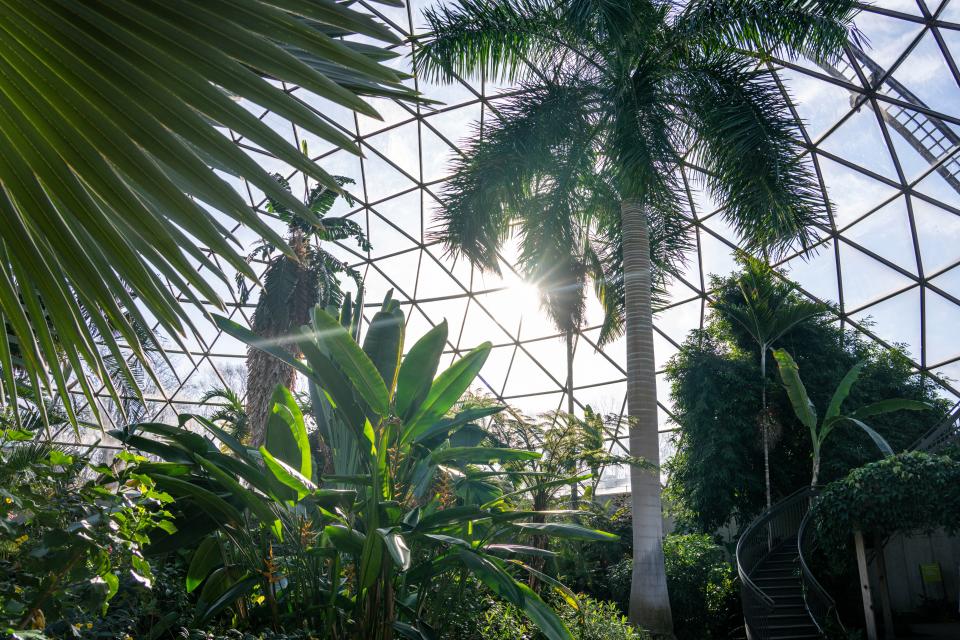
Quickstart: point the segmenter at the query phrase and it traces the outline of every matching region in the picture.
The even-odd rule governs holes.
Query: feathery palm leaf
[[[6,151],[0,159],[0,223],[0,318],[19,345],[22,367],[36,386],[66,394],[75,381],[92,402],[93,387],[82,371],[102,380],[116,401],[120,402],[94,338],[82,320],[85,312],[115,355],[122,344],[146,364],[145,348],[163,348],[152,333],[144,343],[133,327],[158,325],[174,339],[195,328],[177,297],[182,295],[201,310],[204,302],[223,307],[209,277],[227,279],[207,250],[247,277],[255,278],[228,227],[241,223],[283,248],[285,242],[246,205],[236,190],[210,168],[247,180],[307,220],[315,217],[221,132],[228,128],[329,188],[338,188],[332,178],[234,99],[238,97],[284,117],[351,153],[360,153],[353,142],[273,81],[296,83],[314,95],[376,118],[377,114],[360,95],[390,95],[413,99],[397,74],[378,62],[377,48],[341,41],[338,36],[355,33],[386,42],[398,41],[383,25],[341,3],[314,0],[248,0],[241,5],[224,0],[179,2],[90,2],[11,0],[6,3],[0,41],[0,141]],[[9,341],[4,331],[0,368],[13,370]],[[3,392],[14,394],[8,378]],[[72,346],[60,353],[56,343]],[[70,382],[70,370],[80,377]]]
[[[794,137],[798,125],[770,78],[755,68],[771,54],[829,56],[838,54],[851,29],[854,0],[691,0],[682,8],[667,0],[455,0],[424,13],[433,33],[423,40],[415,61],[420,71],[433,79],[452,80],[455,73],[526,82],[519,94],[505,95],[502,113],[508,121],[477,130],[454,165],[456,173],[445,191],[438,235],[453,255],[465,254],[473,263],[496,271],[497,251],[515,224],[527,233],[531,245],[521,261],[531,261],[535,249],[551,258],[558,247],[573,247],[573,239],[590,239],[582,252],[607,313],[602,335],[606,340],[623,330],[629,281],[632,330],[628,334],[628,394],[631,416],[631,453],[657,454],[656,408],[650,411],[649,396],[656,393],[649,295],[664,282],[653,272],[659,263],[665,274],[682,262],[686,225],[680,204],[681,168],[691,161],[704,171],[706,187],[721,203],[724,215],[750,250],[779,255],[797,245],[808,250],[826,209],[819,185]],[[659,497],[657,480],[632,474],[634,509],[646,509],[652,517],[634,523],[650,542],[636,547],[631,619],[659,634],[671,635],[669,603],[664,585],[659,510],[649,508]],[[544,118],[567,126],[538,127],[541,114],[577,114],[572,119]],[[567,163],[571,148],[585,151],[585,164]],[[650,236],[664,232],[662,243],[650,242],[652,261],[645,254]],[[552,103],[559,88],[568,102]],[[629,232],[629,246],[620,222],[623,216]],[[603,197],[588,196],[587,186]]]
[[[797,294],[795,285],[779,277],[772,268],[757,259],[741,254],[738,258],[744,269],[738,283],[742,298],[738,300],[717,300],[712,304],[723,316],[740,324],[756,342],[761,350],[768,349],[785,334],[800,323],[823,315],[828,310],[823,305],[802,298]]]

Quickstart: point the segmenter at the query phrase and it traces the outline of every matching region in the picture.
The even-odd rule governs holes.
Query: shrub
[[[434,613],[433,626],[437,638],[455,638],[459,640],[544,640],[544,636],[516,606],[496,598],[476,580],[467,577],[467,582],[462,585],[451,583],[450,588],[445,590],[429,602]],[[596,600],[587,596],[578,596],[579,611],[558,598],[552,603],[571,632],[574,640],[647,640],[650,636],[644,631],[631,628],[615,602]]]
[[[742,624],[737,582],[733,568],[727,559],[724,549],[705,534],[667,535],[664,541],[665,568],[676,635],[679,640],[703,640],[728,637],[732,631]],[[628,610],[632,568],[632,559],[626,557],[609,570],[609,590],[616,595],[613,599],[622,612]]]
[[[684,535],[667,535],[664,541],[664,552],[667,580],[676,634],[680,640],[688,639],[693,640],[727,637],[732,630],[740,624],[741,618],[735,573],[727,558],[724,550],[706,534],[688,534]]]
[[[114,616],[107,609],[122,587],[128,600],[148,600],[154,576],[141,550],[155,526],[172,530],[165,507],[173,498],[157,489],[149,478],[128,472],[120,461],[113,468],[91,464],[84,455],[36,443],[16,441],[28,435],[8,430],[4,435],[14,441],[0,442],[0,576],[0,631],[10,628],[44,630],[56,637],[77,637],[96,628],[107,632],[99,637],[120,637],[131,629],[132,619]],[[123,453],[124,460],[136,457]]]
[[[827,485],[812,509],[819,545],[838,567],[849,557],[848,544],[852,532],[859,530],[883,539],[897,532],[927,531],[942,527],[955,531],[960,524],[960,464],[945,456],[935,456],[919,452],[907,452],[853,470],[847,477]]]

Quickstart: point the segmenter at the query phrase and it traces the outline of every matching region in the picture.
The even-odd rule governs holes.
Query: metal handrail
[[[753,572],[769,554],[787,540],[795,539],[800,523],[809,509],[809,498],[815,493],[811,487],[803,487],[779,501],[753,521],[741,535],[736,548],[736,558],[738,575],[741,582],[741,595],[748,639],[755,640],[765,638],[769,616],[773,613],[775,604],[773,598],[762,590],[752,579]]]
[[[811,534],[813,530],[810,526],[812,509],[808,508],[806,514],[800,524],[797,534],[798,559],[801,571],[801,578],[804,589],[804,604],[811,618],[821,634],[826,634],[827,621],[832,618],[838,625],[841,631],[845,631],[834,600],[815,577],[806,559],[815,549],[815,541]],[[811,507],[814,498],[819,494],[819,488],[811,492]]]
[[[929,430],[907,449],[931,453],[936,453],[945,448],[954,441],[960,439],[960,402],[958,402],[942,421]]]

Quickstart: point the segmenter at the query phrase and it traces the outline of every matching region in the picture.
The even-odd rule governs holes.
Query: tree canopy
[[[744,327],[717,309],[703,330],[692,332],[666,368],[676,422],[681,428],[673,440],[678,452],[667,464],[669,475],[667,495],[681,526],[700,531],[713,531],[733,518],[744,524],[763,509],[763,471],[760,433],[757,418],[760,411],[760,379],[757,346]],[[826,407],[836,386],[854,363],[865,361],[861,375],[848,400],[850,406],[860,406],[891,397],[933,402],[933,411],[879,416],[870,424],[888,441],[894,451],[901,451],[941,418],[947,407],[936,395],[935,385],[914,373],[906,357],[869,341],[827,319],[814,319],[798,324],[774,344],[791,352],[801,368],[810,398],[816,406]],[[770,456],[774,497],[786,495],[808,481],[811,447],[806,429],[798,422],[774,370],[768,372],[769,405],[776,424]],[[876,459],[875,445],[860,430],[841,430],[824,453],[820,477],[826,482],[843,477],[849,470]],[[741,295],[736,274],[711,279],[717,300],[734,300]]]

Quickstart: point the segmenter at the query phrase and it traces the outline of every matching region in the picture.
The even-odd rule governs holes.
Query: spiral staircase
[[[741,536],[736,549],[736,558],[746,630],[748,640],[800,640],[822,638],[830,628],[843,630],[834,601],[814,576],[808,564],[815,544],[809,513],[818,492],[817,488],[805,487],[778,502],[750,524]],[[951,409],[945,418],[914,443],[909,449],[937,454],[952,445],[960,443],[960,402]]]

